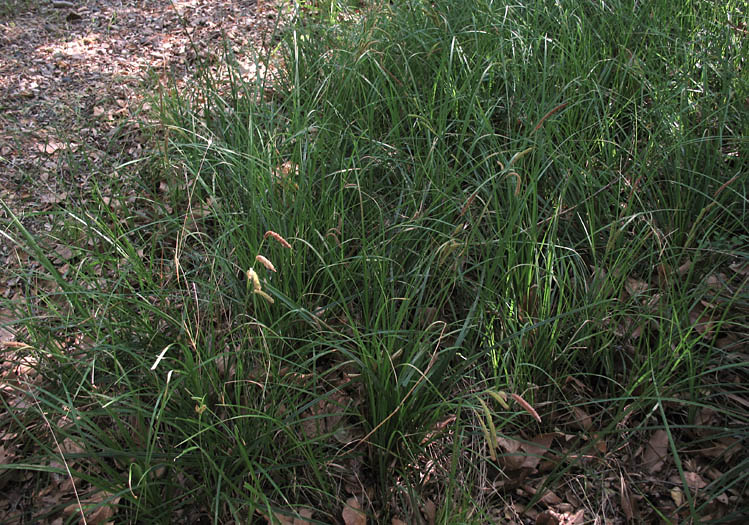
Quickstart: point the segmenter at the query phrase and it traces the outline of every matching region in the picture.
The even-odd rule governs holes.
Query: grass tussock
[[[238,69],[227,86],[205,73],[193,93],[168,93],[158,99],[160,124],[150,165],[139,172],[137,196],[119,198],[109,185],[87,207],[64,210],[64,227],[52,234],[75,246],[72,262],[62,272],[46,254],[44,241],[26,233],[21,217],[11,219],[7,236],[40,264],[23,275],[28,299],[8,305],[23,344],[5,348],[6,356],[30,368],[5,386],[3,425],[16,461],[1,465],[0,478],[17,480],[30,468],[40,487],[69,479],[81,499],[37,509],[34,520],[56,515],[66,506],[89,513],[109,508],[119,523],[248,522],[296,518],[341,523],[344,502],[354,497],[374,523],[433,519],[441,523],[484,523],[570,508],[586,517],[681,521],[735,518],[747,512],[747,353],[747,139],[749,87],[746,8],[741,2],[523,2],[412,0],[376,9],[349,22],[336,22],[332,5],[321,23],[299,19],[282,33],[280,78],[243,78]]]

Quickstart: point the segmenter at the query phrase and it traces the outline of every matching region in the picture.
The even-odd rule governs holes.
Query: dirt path
[[[195,70],[199,61],[213,60],[221,54],[223,35],[237,54],[249,48],[259,49],[277,21],[277,4],[267,0],[259,7],[254,0],[77,0],[68,2],[47,0],[9,0],[0,10],[0,197],[31,231],[42,233],[55,227],[50,215],[71,199],[85,199],[95,182],[100,183],[115,176],[115,166],[141,158],[145,152],[136,118],[143,107],[143,94],[172,79],[183,84]],[[1,232],[7,229],[9,215],[0,207],[0,298],[18,298],[17,279],[12,278],[13,270],[27,261]],[[10,338],[6,330],[0,337]]]

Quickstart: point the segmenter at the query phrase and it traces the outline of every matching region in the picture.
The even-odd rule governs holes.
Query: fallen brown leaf
[[[729,266],[731,270],[740,275],[749,276],[749,261],[737,261]]]
[[[39,200],[43,204],[55,204],[64,201],[67,197],[67,193],[63,192],[61,193],[46,193],[41,196]]]
[[[6,346],[11,347],[10,343],[14,342],[15,336],[13,332],[6,328],[1,325],[4,320],[0,313],[0,346]]]
[[[585,431],[589,431],[592,426],[592,419],[590,415],[583,409],[576,406],[571,407],[574,417],[574,422],[577,427]]]
[[[10,453],[6,451],[5,447],[2,445],[0,445],[0,465],[2,465],[9,464],[12,460],[13,459]],[[4,482],[0,482],[0,487],[4,486]]]
[[[625,289],[631,298],[632,297],[644,293],[649,287],[648,283],[634,278],[628,277],[625,283]]]
[[[345,506],[342,512],[342,517],[345,525],[366,525],[367,521],[365,513],[362,511],[362,507],[357,498],[352,496],[346,501]]]
[[[683,277],[684,276],[688,274],[691,270],[693,266],[693,262],[694,261],[690,260],[681,265],[676,271],[678,275]]]
[[[45,144],[38,144],[37,147],[39,152],[44,153],[50,155],[65,147],[63,143],[54,141],[51,141]]]
[[[716,442],[713,446],[700,451],[704,456],[715,459],[723,457],[724,461],[729,462],[734,455],[739,452],[741,448],[739,440],[729,437],[723,437]]]
[[[518,470],[522,467],[525,460],[526,459],[520,452],[521,443],[511,438],[497,437],[497,443],[506,453],[501,455],[499,459],[502,467],[508,470]]]
[[[729,399],[730,399],[747,408],[749,408],[749,400],[743,397],[736,395],[737,394],[726,393],[725,396]]]
[[[85,449],[79,445],[74,441],[70,438],[65,438],[61,444],[60,448],[62,452],[66,455],[77,454],[85,454]]]
[[[677,487],[678,488],[673,488],[670,492],[671,497],[677,507],[681,506],[684,501],[684,495],[682,491]]]
[[[310,509],[303,509],[299,512],[300,518],[295,518],[294,525],[311,525],[312,521],[308,521],[313,517],[313,511]]]
[[[547,490],[541,498],[541,502],[549,506],[555,506],[560,504],[564,501],[555,493],[549,490]]]
[[[540,497],[540,501],[549,507],[555,507],[563,503],[562,499],[552,491],[548,489],[543,489],[542,496]],[[534,496],[538,493],[537,489],[530,485],[527,484],[522,486],[522,489],[529,494]]]
[[[428,525],[435,525],[436,514],[437,508],[435,504],[431,499],[427,499],[424,503],[423,512],[424,510],[424,516],[426,517]]]
[[[565,380],[564,385],[567,386],[571,384],[574,390],[580,393],[587,393],[590,391],[590,387],[572,375],[568,375]]]
[[[91,525],[98,525],[110,522],[111,518],[114,516],[116,508],[115,507],[119,501],[120,497],[116,497],[107,504],[99,507],[87,516],[87,523]],[[100,492],[93,498],[97,503],[102,502],[111,496],[110,494],[104,492]]]
[[[684,475],[687,485],[692,491],[696,491],[701,489],[707,486],[708,484],[698,473],[694,472],[685,472]]]
[[[607,442],[605,438],[602,434],[598,433],[592,433],[592,438],[594,445],[595,449],[601,454],[607,454]]]
[[[522,464],[522,468],[535,469],[544,456],[549,450],[554,437],[554,434],[542,434],[535,437],[528,442],[522,443],[521,446],[527,455]]]
[[[699,427],[715,427],[718,421],[718,416],[716,411],[709,407],[702,407],[697,413],[695,420],[695,425]],[[695,429],[695,434],[702,436],[707,435],[715,429],[709,428],[699,428]]]
[[[582,509],[573,515],[571,512],[560,513],[549,509],[539,514],[536,518],[536,525],[578,525],[582,523],[584,518],[584,510]]]
[[[536,525],[559,525],[558,513],[550,509],[540,513],[537,517],[535,521]]]
[[[665,430],[658,430],[654,432],[643,453],[642,462],[642,466],[647,469],[650,473],[655,473],[661,470],[665,462],[667,455],[669,441],[668,434]]]
[[[81,502],[85,516],[85,523],[93,525],[99,525],[110,522],[115,512],[117,503],[118,504],[121,497],[112,497],[112,494],[105,492],[97,492],[86,500]],[[72,516],[80,513],[81,508],[77,502],[68,505],[62,512],[67,516]]]
[[[690,311],[688,315],[691,323],[700,335],[709,336],[712,334],[714,326],[713,315],[702,303],[697,303]]]
[[[297,512],[300,517],[297,517],[278,512],[273,512],[273,519],[261,512],[261,514],[268,524],[293,525],[311,525],[312,521],[308,521],[312,518],[313,512],[311,509],[304,508]]]
[[[72,248],[68,245],[60,244],[55,248],[55,252],[61,259],[66,260],[72,258],[73,254]]]

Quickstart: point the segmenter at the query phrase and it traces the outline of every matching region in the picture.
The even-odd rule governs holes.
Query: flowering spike
[[[535,419],[540,423],[542,421],[536,410],[526,401],[523,398],[516,394],[511,394],[511,397],[527,412]]]
[[[274,299],[268,294],[260,289],[257,289],[252,292],[254,293],[261,296],[262,297],[271,304],[275,303],[274,302]]]
[[[264,238],[265,240],[266,238],[271,237],[280,243],[283,247],[291,249],[291,245],[279,234],[274,231],[270,230],[265,233]]]
[[[261,290],[261,285],[257,273],[251,268],[247,270],[247,279],[252,282],[254,292]]]
[[[275,272],[276,272],[276,270],[273,264],[265,257],[261,255],[257,255],[256,257],[256,261],[260,262],[264,267],[270,271]]]

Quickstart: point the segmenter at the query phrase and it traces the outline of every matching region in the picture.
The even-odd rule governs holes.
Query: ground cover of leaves
[[[42,211],[78,193],[84,198],[93,181],[110,175],[108,168],[124,154],[131,160],[139,155],[138,129],[133,117],[142,109],[141,96],[145,82],[166,82],[168,76],[182,83],[194,70],[197,61],[217,56],[225,36],[236,51],[249,44],[260,44],[275,16],[275,8],[269,4],[259,12],[253,0],[171,2],[167,1],[125,1],[92,0],[72,3],[72,7],[56,8],[48,2],[27,6],[0,18],[0,163],[0,196],[15,210]]]
[[[71,199],[86,199],[94,185],[104,183],[123,159],[134,161],[143,155],[137,116],[144,110],[142,96],[144,89],[174,79],[179,85],[188,79],[199,61],[219,57],[224,36],[236,52],[249,45],[262,45],[262,38],[274,24],[276,9],[270,2],[258,11],[255,0],[189,1],[130,1],[91,0],[83,2],[18,3],[17,9],[0,15],[0,196],[18,216],[49,211]],[[5,268],[26,262],[6,241],[0,244],[0,262]],[[42,215],[24,224],[36,233],[51,229],[53,224]],[[0,278],[0,296],[9,297],[15,293],[13,282]]]

